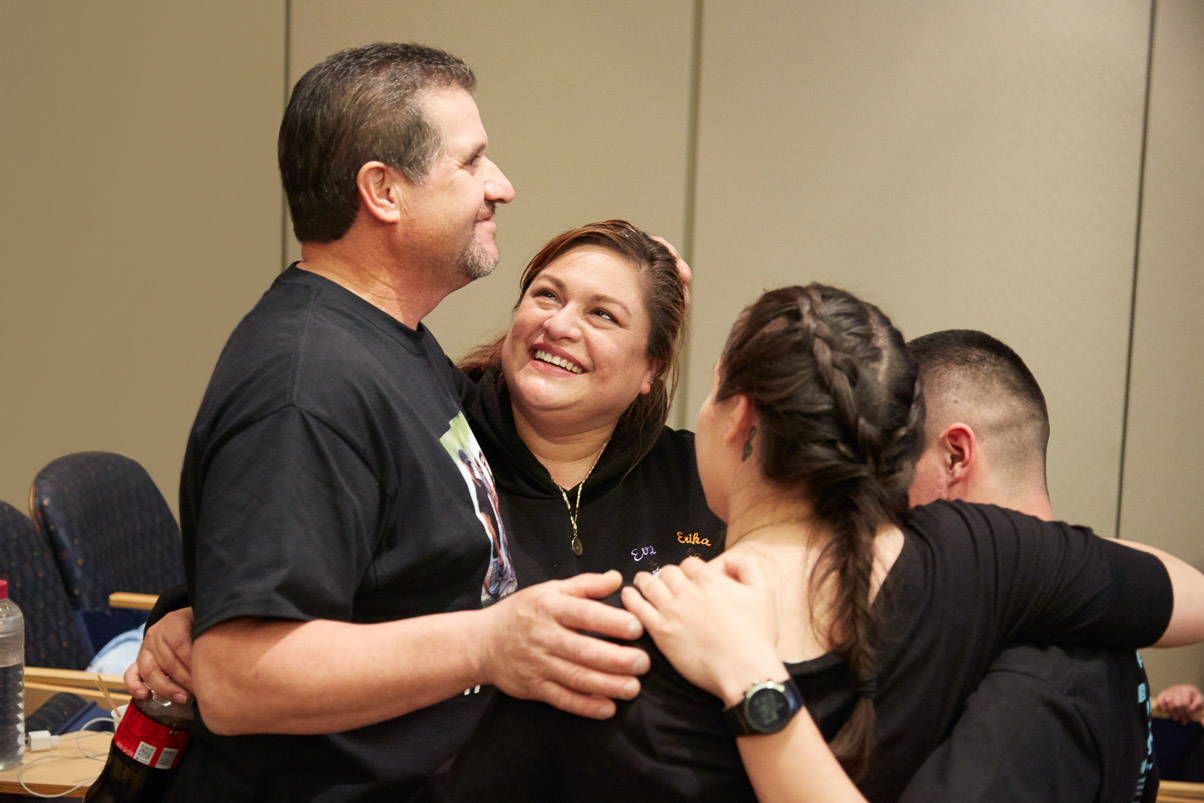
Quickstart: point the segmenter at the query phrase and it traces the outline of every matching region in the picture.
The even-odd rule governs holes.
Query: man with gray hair
[[[497,263],[494,212],[513,198],[513,187],[486,154],[487,138],[472,94],[476,78],[465,63],[444,52],[420,45],[378,44],[339,52],[307,72],[295,86],[280,129],[277,157],[303,259],[283,272],[232,334],[216,366],[189,438],[182,475],[180,509],[188,589],[195,614],[192,677],[199,702],[198,722],[170,798],[192,800],[407,800],[468,736],[485,701],[482,684],[596,718],[613,713],[613,698],[632,698],[649,659],[641,650],[582,635],[584,630],[624,640],[640,634],[636,618],[596,600],[619,589],[620,575],[586,575],[516,591],[504,532],[490,533],[483,524],[459,454],[480,468],[480,482],[493,480],[461,410],[450,363],[421,321],[448,294],[489,273]],[[172,687],[157,668],[144,678],[153,689]]]
[[[908,786],[902,801],[956,800],[961,801],[1154,801],[1158,785],[1151,752],[1148,686],[1139,656],[1129,651],[1015,645],[1005,650],[993,663],[948,738],[936,748]],[[914,339],[907,345],[919,364],[926,407],[925,445],[909,495],[912,506],[942,498],[1009,507],[1044,520],[1054,519],[1046,482],[1046,451],[1050,430],[1045,398],[1033,374],[1013,350],[988,334],[971,330],[946,330]]]

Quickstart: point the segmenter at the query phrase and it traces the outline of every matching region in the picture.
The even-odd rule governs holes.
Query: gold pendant
[[[580,557],[583,553],[583,545],[576,533],[573,537],[571,544],[571,548],[574,555]]]

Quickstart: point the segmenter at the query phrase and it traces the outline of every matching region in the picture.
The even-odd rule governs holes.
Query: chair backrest
[[[20,607],[25,620],[25,665],[64,669],[84,669],[93,654],[78,626],[48,544],[25,515],[6,503],[0,501],[0,577],[8,581],[10,598]]]
[[[34,523],[49,541],[73,609],[78,611],[95,647],[145,620],[145,615],[110,609],[107,597],[116,590],[157,594],[184,581],[180,531],[160,491],[142,466],[130,457],[108,452],[84,452],[61,457],[48,464],[36,477],[31,488],[30,505]]]

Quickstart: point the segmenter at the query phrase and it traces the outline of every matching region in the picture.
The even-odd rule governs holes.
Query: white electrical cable
[[[35,791],[28,786],[22,776],[25,770],[29,767],[42,762],[73,760],[81,757],[94,760],[105,761],[109,754],[108,748],[102,752],[90,752],[84,749],[80,740],[85,733],[100,733],[105,731],[87,731],[88,726],[98,722],[112,724],[114,720],[109,716],[93,718],[84,723],[74,736],[78,755],[66,755],[62,754],[42,756],[25,763],[18,768],[17,780],[28,795],[40,798],[54,798],[66,796],[79,789],[91,785],[99,776],[92,777],[58,793],[50,794]],[[44,730],[29,734],[31,740],[37,734],[45,733],[48,740],[59,741],[61,737],[53,736]]]

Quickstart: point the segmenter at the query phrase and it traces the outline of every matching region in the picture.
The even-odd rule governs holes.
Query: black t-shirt
[[[913,777],[900,801],[910,803],[950,800],[980,803],[1047,800],[1062,803],[1131,803],[1156,799],[1157,782],[1153,767],[1148,686],[1139,656],[1133,651],[1088,648],[1021,645],[1005,649],[966,704],[950,738],[940,745]]]
[[[924,759],[951,728],[964,703],[1004,645],[1026,642],[1084,643],[1126,649],[1152,644],[1164,631],[1173,605],[1169,580],[1160,560],[1066,525],[1051,524],[996,507],[937,502],[911,512],[904,525],[904,547],[874,603],[882,624],[876,642],[879,658],[876,710],[878,743],[871,774],[858,785],[870,801],[895,800]],[[722,718],[720,701],[686,682],[648,642],[653,663],[636,700],[619,704],[615,718],[601,722],[584,721],[545,706],[501,696],[457,759],[439,794],[447,799],[467,801],[484,797],[565,800],[754,800],[732,733]],[[829,654],[787,667],[825,738],[832,739],[856,703],[856,681],[841,656]]]
[[[196,635],[235,616],[375,622],[477,608],[515,587],[489,471],[463,416],[448,361],[429,331],[410,329],[346,289],[293,266],[283,273],[233,333],[218,362],[189,440],[181,483],[181,522]],[[469,694],[369,727],[324,736],[215,736],[203,726],[204,707],[174,788],[182,800],[397,800],[409,794],[456,749],[476,722],[486,695]]]

